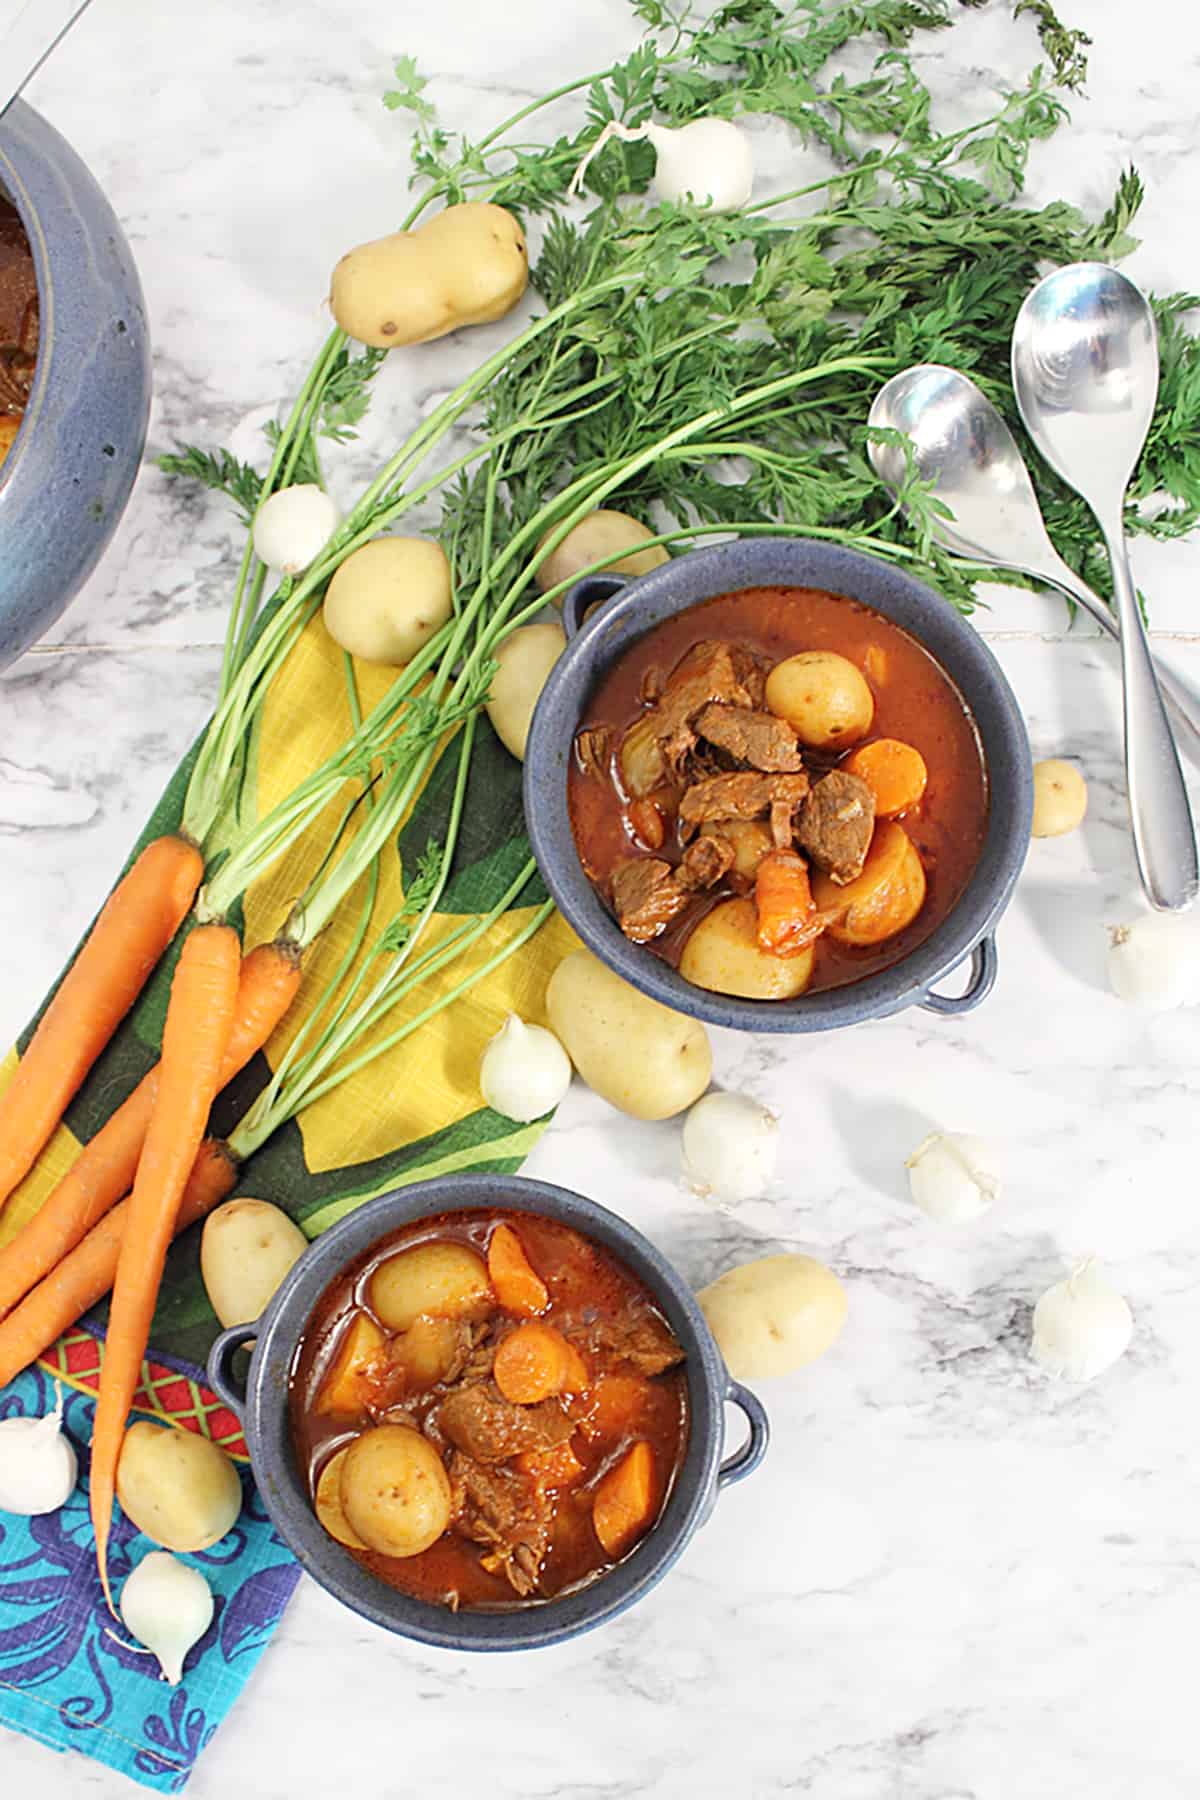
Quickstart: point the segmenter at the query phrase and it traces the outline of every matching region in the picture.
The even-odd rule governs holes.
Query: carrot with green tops
[[[0,1252],[0,1319],[53,1268],[132,1187],[158,1089],[159,1070],[156,1064],[83,1149],[72,1168],[30,1220]],[[242,959],[233,1028],[218,1080],[218,1090],[228,1084],[262,1048],[291,1005],[300,981],[299,957],[293,944],[283,940],[258,946]]]
[[[158,1089],[138,1167],[119,1255],[99,1383],[89,1488],[99,1573],[106,1600],[113,1608],[106,1563],[117,1467],[128,1415],[139,1380],[166,1256],[187,1178],[201,1144],[231,1035],[241,956],[237,933],[225,924],[199,925],[184,942],[172,984],[162,1042]]]
[[[136,999],[191,906],[205,868],[198,847],[179,835],[152,840],[115,888],[49,1004],[0,1101],[0,1209],[33,1164],[97,1058]]]
[[[46,1351],[91,1307],[101,1301],[113,1285],[131,1203],[126,1199],[115,1205],[0,1323],[0,1389]],[[217,1140],[206,1139],[191,1168],[173,1227],[175,1236],[215,1208],[233,1190],[238,1166]]]

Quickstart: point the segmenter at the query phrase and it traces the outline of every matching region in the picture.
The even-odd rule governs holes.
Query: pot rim
[[[529,729],[524,772],[525,813],[532,848],[547,888],[566,920],[593,954],[639,990],[675,1010],[717,1026],[753,1032],[810,1033],[889,1016],[909,1006],[924,1004],[932,989],[987,939],[1011,897],[1028,845],[1032,815],[1032,764],[1024,722],[1008,681],[986,642],[934,589],[880,558],[814,538],[753,538],[693,550],[633,580],[598,610],[568,643],[542,691]],[[847,596],[887,617],[919,642],[960,692],[982,741],[989,788],[989,813],[984,845],[965,890],[936,929],[899,962],[850,984],[789,1000],[757,1001],[696,988],[649,950],[627,940],[582,868],[569,821],[566,774],[574,735],[598,679],[644,632],[663,620],[721,594],[760,585],[815,585]],[[990,978],[959,1005],[942,1000],[937,1010],[964,1010],[990,988]]]
[[[227,1341],[257,1333],[246,1384],[243,1431],[260,1496],[276,1528],[310,1576],[344,1605],[383,1629],[432,1646],[462,1651],[504,1651],[543,1646],[571,1638],[618,1615],[648,1592],[672,1566],[713,1505],[720,1466],[724,1400],[736,1393],[695,1297],[668,1259],[633,1226],[600,1203],[556,1185],[517,1176],[468,1174],[439,1177],[398,1188],[351,1211],[314,1241],[289,1273],[257,1326],[237,1327],[219,1338],[209,1361],[210,1380],[231,1401],[221,1373]],[[495,1208],[538,1213],[561,1220],[612,1249],[650,1289],[686,1351],[690,1437],[661,1516],[648,1534],[608,1574],[560,1598],[508,1611],[459,1611],[413,1599],[372,1576],[320,1526],[291,1452],[287,1379],[305,1326],[317,1302],[341,1271],[381,1237],[426,1215]]]

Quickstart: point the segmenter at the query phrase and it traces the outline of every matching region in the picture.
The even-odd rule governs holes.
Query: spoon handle
[[[1159,687],[1184,748],[1195,763],[1200,767],[1200,695],[1155,653],[1153,659]],[[1080,605],[1110,637],[1120,643],[1120,628],[1113,610],[1064,562],[1055,556],[1054,562],[1025,571],[1058,588],[1066,597]]]
[[[1179,911],[1192,903],[1200,886],[1200,873],[1195,832],[1184,780],[1139,607],[1123,529],[1116,524],[1105,532],[1112,569],[1120,629],[1123,675],[1127,786],[1136,857],[1143,886],[1152,906],[1161,911]]]

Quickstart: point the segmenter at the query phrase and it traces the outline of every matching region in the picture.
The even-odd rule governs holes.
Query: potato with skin
[[[654,535],[650,528],[624,512],[601,508],[583,518],[545,558],[535,571],[535,582],[543,594],[563,582],[573,580],[580,572],[620,551],[624,552],[619,559],[607,562],[602,572],[633,576],[645,574],[670,560],[664,546],[645,543]],[[553,526],[539,542],[539,550],[553,531]],[[562,605],[561,593],[553,603]]]
[[[350,1527],[370,1549],[389,1556],[406,1557],[418,1555],[437,1540],[450,1523],[452,1505],[450,1483],[438,1453],[427,1439],[410,1426],[383,1425],[364,1432],[349,1448],[341,1467],[339,1489],[344,1516]]]
[[[401,231],[359,246],[339,259],[331,277],[330,304],[337,325],[358,342],[383,349],[431,341],[463,326],[494,321],[508,313],[524,293],[528,280],[528,256],[522,228],[512,214],[489,202],[470,202],[449,206],[412,231]]]
[[[367,1548],[362,1538],[354,1531],[346,1517],[341,1497],[340,1485],[342,1468],[350,1447],[348,1445],[335,1453],[324,1465],[318,1479],[314,1502],[318,1520],[329,1535],[348,1548],[361,1549]]]
[[[373,663],[398,667],[410,661],[452,614],[451,568],[441,545],[426,539],[382,535],[361,546],[342,562],[329,584],[323,604],[323,622],[336,643],[350,654]]]
[[[240,1515],[243,1488],[231,1458],[210,1439],[179,1428],[138,1420],[126,1430],[117,1469],[117,1494],[123,1511],[136,1528],[165,1549],[187,1553],[208,1549],[228,1533]]]
[[[679,962],[680,973],[694,985],[719,993],[760,1000],[790,999],[803,993],[811,980],[814,958],[812,944],[786,958],[760,949],[757,938],[757,911],[753,900],[748,897],[724,900],[703,917],[688,938]]]
[[[216,1208],[205,1221],[201,1241],[200,1259],[202,1276],[209,1301],[221,1324],[227,1327],[257,1320],[292,1267],[308,1247],[308,1239],[286,1213],[269,1202],[244,1196],[227,1202]]]
[[[923,906],[927,887],[924,869],[916,848],[899,825],[885,820],[876,827],[862,871],[853,881],[839,886],[824,872],[814,871],[812,890],[817,909],[831,915],[826,928],[830,937],[847,945],[868,946],[880,943],[908,927]]]
[[[735,1379],[753,1381],[785,1375],[818,1359],[828,1350],[841,1331],[847,1313],[847,1296],[842,1282],[821,1263],[805,1255],[783,1254],[759,1259],[730,1270],[698,1293],[697,1299],[728,1368]]]
[[[652,1120],[668,1118],[686,1109],[705,1091],[711,1078],[712,1058],[710,1041],[702,1025],[640,993],[584,948],[562,959],[551,978],[546,997],[549,1022],[582,1079],[613,1106],[633,1117]]]
[[[371,1309],[391,1332],[407,1332],[421,1315],[445,1319],[474,1319],[484,1317],[496,1303],[483,1259],[467,1245],[442,1241],[419,1244],[395,1253],[380,1264],[371,1277],[369,1292]]]
[[[1086,815],[1088,800],[1087,784],[1081,772],[1072,764],[1060,759],[1047,759],[1035,763],[1033,771],[1034,797],[1032,836],[1038,838],[1063,835],[1077,829]]]
[[[768,826],[760,820],[727,820],[714,822],[705,827],[706,832],[724,838],[732,844],[734,851],[733,871],[745,880],[753,882],[761,859],[775,848],[774,841]]]
[[[552,669],[566,647],[564,628],[554,621],[518,628],[502,641],[496,652],[498,667],[493,677],[486,711],[495,730],[507,749],[519,759],[523,759],[529,730],[537,701]]]
[[[863,738],[870,729],[874,714],[874,700],[865,677],[851,661],[830,651],[815,650],[798,653],[776,664],[767,676],[765,695],[768,709],[792,725],[801,743],[809,747],[837,749]]]

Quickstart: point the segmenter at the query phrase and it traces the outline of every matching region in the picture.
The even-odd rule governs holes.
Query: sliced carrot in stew
[[[581,1410],[572,1407],[572,1415],[579,1419],[580,1427],[588,1439],[607,1438],[619,1441],[643,1426],[654,1399],[654,1391],[650,1379],[638,1374],[613,1372],[600,1376],[589,1390]]]
[[[813,901],[806,862],[795,851],[775,850],[765,855],[758,864],[755,880],[755,903],[757,918],[757,940],[760,950],[778,956],[790,956],[804,949],[821,934],[825,922]]]
[[[619,1557],[643,1534],[652,1522],[656,1505],[656,1475],[653,1453],[648,1442],[639,1439],[597,1486],[593,1503],[593,1523],[597,1537],[610,1557]]]
[[[578,1353],[554,1327],[538,1321],[531,1321],[518,1327],[503,1339],[496,1352],[493,1370],[494,1379],[504,1398],[516,1404],[535,1404],[562,1393],[578,1391],[587,1385],[587,1369]]]
[[[877,816],[886,818],[899,814],[918,804],[924,794],[928,777],[926,764],[920,752],[910,745],[894,738],[880,738],[854,751],[844,762],[843,768],[863,780],[872,791]]]
[[[492,1232],[487,1251],[488,1274],[499,1303],[505,1311],[525,1317],[533,1317],[544,1311],[549,1303],[548,1290],[531,1266],[515,1231],[505,1224],[498,1224]]]
[[[360,1312],[345,1332],[333,1363],[320,1388],[316,1409],[319,1413],[356,1413],[362,1411],[370,1396],[370,1377],[384,1344],[384,1334],[375,1322]]]

